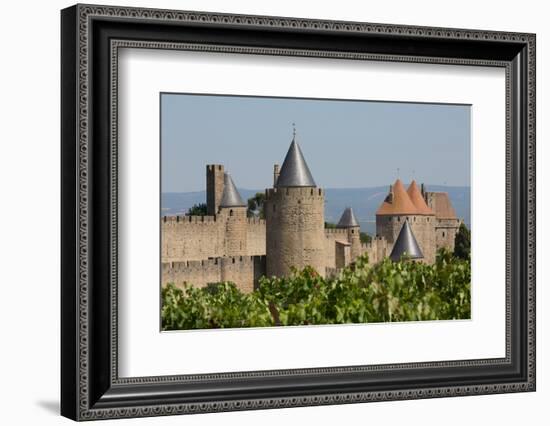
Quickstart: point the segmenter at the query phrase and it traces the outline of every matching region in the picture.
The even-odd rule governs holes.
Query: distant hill
[[[361,226],[362,230],[371,234],[375,234],[375,213],[388,191],[388,185],[383,187],[326,189],[325,196],[325,221],[336,223],[345,208],[351,205]],[[178,193],[163,193],[161,199],[162,206],[161,215],[184,215],[191,206],[198,203],[204,203],[206,199],[206,191]],[[437,191],[448,192],[450,198],[458,217],[463,218],[468,227],[470,227],[470,187],[455,187],[449,186],[427,185],[427,191]],[[263,192],[263,190],[251,190],[238,188],[241,196],[246,200],[258,192]]]

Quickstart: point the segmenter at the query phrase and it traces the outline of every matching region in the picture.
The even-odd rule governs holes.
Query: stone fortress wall
[[[252,292],[257,287],[259,278],[265,274],[265,256],[235,256],[231,257],[218,257],[204,260],[175,262],[162,262],[162,269],[163,283],[171,282],[181,286],[184,283],[191,283],[197,287],[204,287],[211,283],[216,283],[228,281],[235,283],[240,290],[246,293]]]
[[[210,258],[240,255],[248,256],[265,255],[266,251],[265,246],[265,220],[253,218],[236,218],[236,224],[231,216],[164,216],[161,220],[161,257],[163,262],[172,262],[192,260],[202,260]],[[236,225],[241,233],[227,232]],[[241,247],[237,251],[236,247]]]

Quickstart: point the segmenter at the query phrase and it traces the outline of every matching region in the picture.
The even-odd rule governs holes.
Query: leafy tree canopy
[[[455,237],[455,244],[454,255],[459,258],[467,260],[470,259],[471,247],[471,234],[469,229],[462,222]]]
[[[250,217],[258,217],[264,220],[265,216],[264,209],[265,197],[265,193],[259,192],[252,197],[248,199],[248,203],[247,216]]]
[[[371,242],[372,238],[368,233],[364,232],[360,232],[360,239],[361,243],[362,243],[366,244]]]
[[[206,203],[199,203],[192,206],[192,207],[188,209],[188,215],[197,216],[203,216],[207,215],[207,207]]]

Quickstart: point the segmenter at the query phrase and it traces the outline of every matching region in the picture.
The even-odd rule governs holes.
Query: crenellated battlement
[[[251,225],[265,226],[266,224],[266,223],[265,219],[261,219],[256,217],[248,217],[247,220],[248,224]]]
[[[178,215],[176,216],[164,216],[160,219],[163,223],[172,224],[185,224],[190,223],[194,224],[215,223],[217,220],[216,216],[210,216],[204,215],[206,216],[194,215]]]
[[[267,200],[279,199],[283,197],[285,198],[306,199],[319,200],[324,199],[325,192],[322,188],[310,187],[286,187],[284,188],[267,188],[265,194]]]
[[[324,231],[326,236],[334,234],[334,235],[338,235],[347,236],[348,232],[349,231],[345,228],[325,228]]]
[[[163,262],[162,265],[163,271],[173,270],[175,271],[179,271],[191,269],[202,269],[212,267],[235,265],[254,264],[254,262],[261,262],[265,261],[265,255],[263,256],[242,256],[218,257],[201,260],[180,261],[170,262]]]
[[[208,164],[207,166],[206,164],[207,171],[211,172],[216,171],[224,172],[224,166],[220,164]]]

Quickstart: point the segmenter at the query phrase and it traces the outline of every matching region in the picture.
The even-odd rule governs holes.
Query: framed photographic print
[[[84,5],[62,10],[62,309],[61,414],[75,420],[84,420],[514,392],[535,391],[535,35],[517,33]]]

